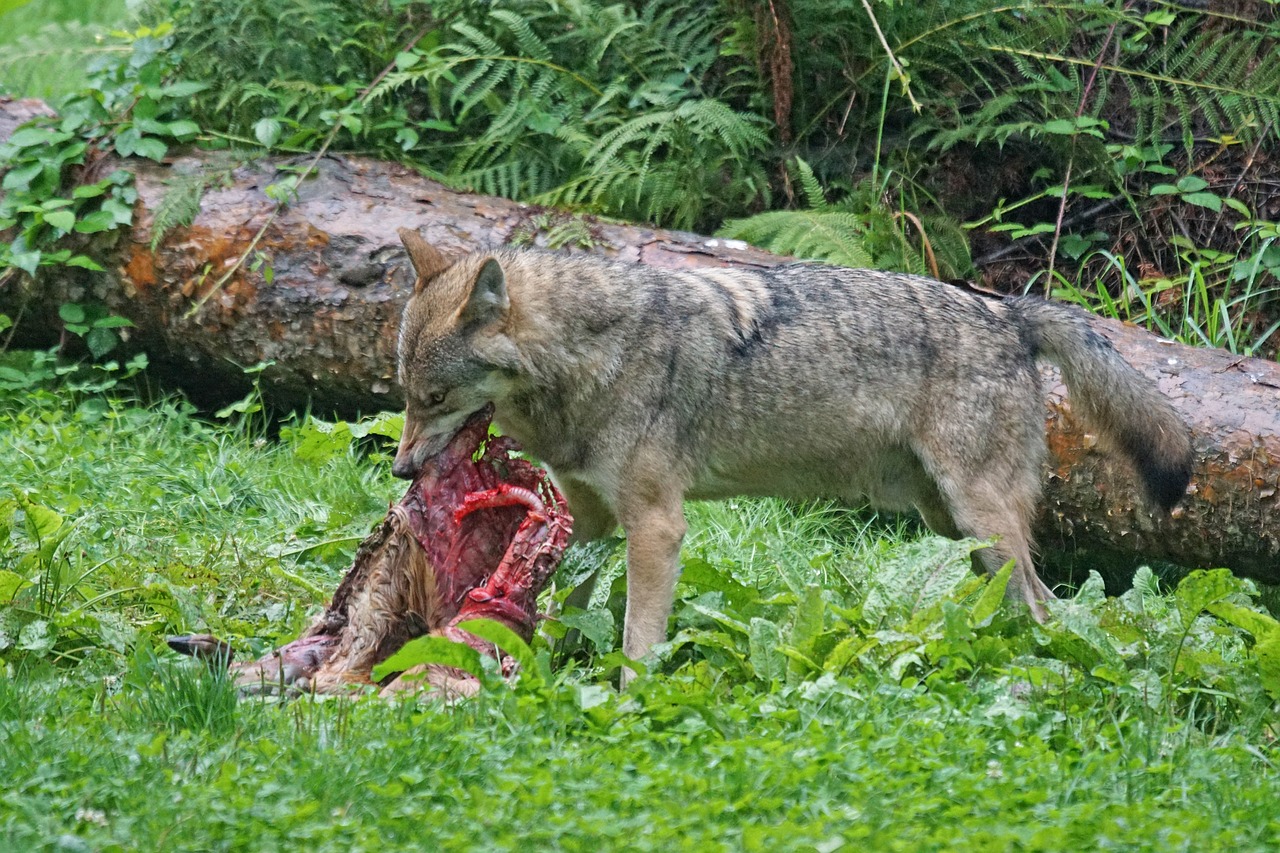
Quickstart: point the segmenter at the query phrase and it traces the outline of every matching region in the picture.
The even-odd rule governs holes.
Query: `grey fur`
[[[1192,460],[1186,427],[1157,389],[1126,363],[1076,310],[1029,298],[992,300],[918,276],[800,264],[761,270],[664,271],[584,256],[505,250],[464,257],[442,272],[430,269],[402,319],[399,371],[408,400],[408,422],[394,471],[410,477],[473,410],[493,401],[499,426],[549,466],[570,501],[579,539],[610,534],[619,521],[627,532],[629,593],[623,651],[635,659],[665,637],[684,530],[681,501],[747,494],[869,502],[893,510],[916,509],[938,534],[998,539],[978,555],[988,572],[1017,561],[1009,592],[1043,618],[1042,601],[1052,597],[1032,566],[1029,523],[1040,496],[1045,442],[1038,355],[1061,365],[1075,407],[1109,445],[1130,458],[1157,503],[1168,508],[1186,489]]]

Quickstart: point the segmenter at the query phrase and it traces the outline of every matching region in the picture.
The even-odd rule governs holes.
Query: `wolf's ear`
[[[500,320],[506,315],[510,304],[505,274],[500,264],[496,259],[490,258],[484,262],[477,276],[462,315],[464,322],[486,324]]]
[[[415,294],[421,292],[427,282],[450,266],[441,253],[428,243],[417,231],[401,227],[397,232],[409,255],[411,263],[416,273]]]

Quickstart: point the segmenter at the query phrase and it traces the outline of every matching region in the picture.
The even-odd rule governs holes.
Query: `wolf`
[[[976,558],[988,573],[1015,561],[1007,593],[1044,620],[1044,602],[1054,597],[1033,568],[1030,523],[1039,501],[1046,446],[1038,357],[1059,364],[1075,411],[1108,447],[1131,462],[1152,503],[1168,511],[1186,491],[1193,459],[1187,426],[1155,386],[1124,361],[1078,310],[1027,296],[996,300],[916,275],[798,263],[763,269],[662,270],[589,256],[504,248],[448,261],[415,231],[399,231],[416,273],[415,290],[404,310],[398,343],[398,375],[408,403],[404,431],[392,466],[395,476],[410,478],[478,409],[493,403],[497,425],[547,466],[575,516],[575,541],[611,535],[620,524],[626,536],[627,592],[622,652],[635,661],[666,638],[684,533],[683,501],[747,495],[834,499],[918,512],[931,530],[946,537],[993,540]]]

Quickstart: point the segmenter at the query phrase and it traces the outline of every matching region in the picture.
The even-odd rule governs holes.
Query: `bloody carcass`
[[[281,690],[326,693],[346,692],[352,685],[371,684],[371,669],[411,639],[426,634],[439,634],[499,658],[508,674],[513,664],[494,645],[456,627],[476,617],[494,620],[529,641],[537,619],[536,600],[558,564],[571,531],[572,520],[561,495],[543,470],[514,455],[517,445],[509,438],[488,436],[492,407],[474,414],[439,455],[426,463],[400,502],[392,506],[380,527],[360,544],[352,567],[337,588],[331,603],[302,636],[257,661],[230,664],[231,646],[207,634],[169,637],[169,646],[219,666],[229,665],[235,682],[246,692]],[[451,695],[466,695],[478,688],[478,681],[463,671],[431,664],[420,671],[403,673],[383,685],[383,693],[426,686]]]

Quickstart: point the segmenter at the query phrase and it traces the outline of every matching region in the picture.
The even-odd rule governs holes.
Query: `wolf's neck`
[[[583,464],[602,427],[601,414],[611,408],[598,402],[614,394],[611,389],[624,369],[628,343],[613,336],[584,337],[566,334],[560,338],[547,341],[527,341],[520,347],[523,369],[509,396],[498,404],[496,419],[503,430],[519,440],[529,452],[558,471],[567,471]]]

